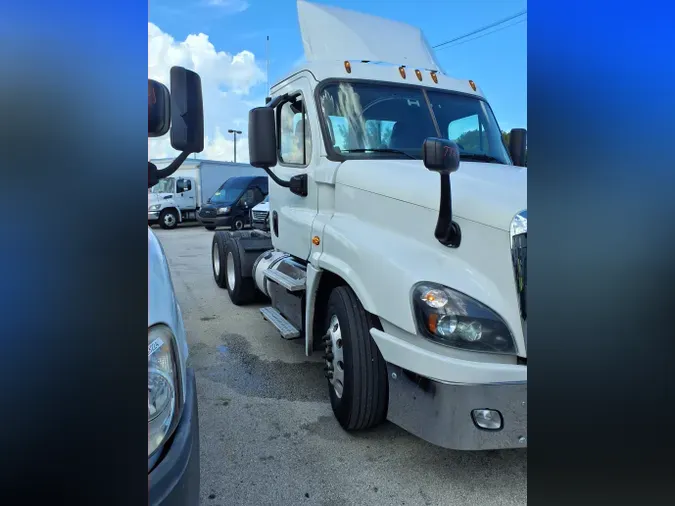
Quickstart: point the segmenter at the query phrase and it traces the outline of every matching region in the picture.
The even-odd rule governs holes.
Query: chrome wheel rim
[[[231,251],[229,251],[227,257],[227,275],[228,285],[231,290],[234,290],[236,281],[235,276],[235,269],[234,264],[233,255]]]
[[[171,227],[175,225],[176,221],[176,219],[173,214],[169,213],[167,213],[164,217],[164,223],[167,227]]]
[[[212,259],[214,272],[217,278],[219,276],[220,272],[220,265],[219,252],[218,245],[215,241],[213,244],[212,251]]]
[[[335,392],[336,397],[341,399],[344,389],[344,379],[345,375],[344,366],[344,344],[341,333],[340,323],[336,315],[332,315],[330,321],[329,327],[324,338],[326,345],[326,353],[324,356],[326,363],[326,375]]]

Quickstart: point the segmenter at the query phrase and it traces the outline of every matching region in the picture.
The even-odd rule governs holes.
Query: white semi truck
[[[527,447],[527,310],[526,305],[527,171],[522,166],[527,132],[514,128],[507,148],[489,103],[474,81],[452,78],[442,70],[419,28],[349,11],[297,1],[306,62],[273,86],[266,106],[249,111],[249,162],[266,170],[270,177],[269,230],[214,234],[212,253],[213,275],[218,286],[226,288],[234,305],[248,304],[264,294],[272,303],[260,311],[285,339],[303,339],[306,355],[322,350],[331,405],[338,422],[348,431],[372,428],[386,419],[434,444],[463,451]]]
[[[199,220],[199,210],[209,204],[209,200],[229,178],[244,176],[266,176],[263,170],[247,164],[198,159],[187,159],[182,164],[171,176],[161,179],[148,192],[148,225],[158,224],[165,229],[172,229],[182,222]],[[152,161],[159,170],[172,163],[174,159],[156,159]]]

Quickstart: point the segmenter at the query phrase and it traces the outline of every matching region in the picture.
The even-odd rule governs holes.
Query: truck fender
[[[310,262],[307,266],[306,277],[304,334],[305,332],[305,350],[306,356],[310,356],[313,350],[314,336],[314,320],[316,313],[316,308],[315,306],[322,273],[326,271],[340,277],[354,292],[366,311],[375,314],[374,310],[375,306],[363,284],[353,271],[346,266],[342,266],[340,261],[332,257],[326,262],[327,257],[324,252],[321,256],[321,267],[315,267]]]
[[[253,267],[255,262],[261,254],[273,248],[271,238],[253,233],[249,230],[243,231],[230,232],[230,236],[236,244],[240,259],[241,271],[241,276],[249,278],[253,277]]]
[[[375,303],[369,293],[360,277],[347,263],[332,255],[328,254],[324,251],[321,255],[318,262],[321,269],[329,271],[337,275],[345,281],[354,292],[365,310],[370,313],[377,314]]]
[[[304,326],[305,334],[305,352],[306,356],[310,356],[313,350],[315,305],[317,294],[322,272],[322,270],[316,268],[308,263],[306,274],[306,287],[305,322]]]

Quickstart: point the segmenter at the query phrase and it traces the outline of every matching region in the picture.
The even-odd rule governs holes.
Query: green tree
[[[465,132],[456,139],[455,142],[460,145],[464,151],[477,153],[485,150],[486,142],[485,137],[483,140],[483,150],[481,150],[480,135],[479,130],[471,130]],[[502,131],[502,138],[507,151],[509,150],[510,133]],[[527,166],[527,149],[526,147],[525,156],[525,166]]]

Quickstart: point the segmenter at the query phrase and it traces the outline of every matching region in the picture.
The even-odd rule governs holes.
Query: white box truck
[[[248,164],[199,159],[187,159],[182,164],[170,177],[160,179],[148,192],[148,225],[158,224],[165,229],[173,229],[181,222],[198,220],[198,211],[207,203],[209,198],[230,178],[242,176],[266,176],[265,172]],[[152,161],[159,171],[169,165],[174,159],[157,159]]]
[[[318,348],[323,351],[327,391],[336,418],[346,431],[372,428],[387,419],[433,444],[462,451],[527,447],[527,169],[522,167],[527,133],[522,129],[512,129],[508,148],[487,99],[473,80],[453,78],[442,71],[421,31],[412,26],[338,8],[297,1],[306,62],[273,85],[267,105],[249,111],[249,156],[251,164],[266,169],[270,178],[269,231],[215,232],[211,252],[214,279],[236,305],[251,303],[262,293],[271,303],[260,311],[285,339],[301,339],[306,355]]]

